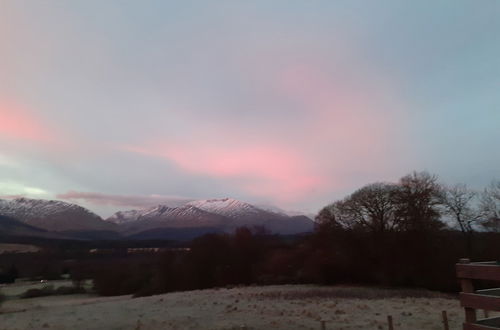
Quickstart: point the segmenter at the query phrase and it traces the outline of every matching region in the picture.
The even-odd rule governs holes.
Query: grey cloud
[[[65,200],[75,202],[85,202],[89,204],[97,205],[101,206],[106,205],[124,207],[143,208],[163,204],[174,207],[179,206],[191,201],[191,199],[176,196],[156,195],[120,195],[91,192],[68,191],[67,193],[59,194],[55,197]]]

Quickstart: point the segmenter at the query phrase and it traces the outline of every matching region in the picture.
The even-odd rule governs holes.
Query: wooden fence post
[[[443,320],[444,330],[449,330],[449,326],[448,321],[447,313],[446,311],[442,311],[442,318]]]
[[[394,330],[393,323],[393,319],[391,315],[390,314],[387,318],[388,322],[388,329],[390,330]]]
[[[473,284],[471,279],[460,279],[461,286],[462,292],[467,293],[474,293],[474,289]],[[465,308],[466,320],[467,323],[473,323],[477,321],[476,313],[475,309],[471,308]],[[465,258],[458,261],[462,264],[466,264],[470,263],[470,259]]]

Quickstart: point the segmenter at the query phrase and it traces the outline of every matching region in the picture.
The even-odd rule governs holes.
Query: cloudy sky
[[[108,1],[92,0],[72,1],[0,0],[0,195],[63,199],[80,203],[106,216],[115,209],[133,208],[170,200],[228,197],[310,213],[370,181],[393,181],[413,170],[427,170],[449,183],[462,182],[478,189],[500,175],[500,0],[359,1],[271,0],[254,1]]]

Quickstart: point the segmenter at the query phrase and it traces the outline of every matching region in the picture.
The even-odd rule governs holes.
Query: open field
[[[353,287],[323,287],[303,285],[285,285],[281,286],[231,288],[172,293],[142,298],[133,298],[129,296],[109,297],[99,297],[88,295],[55,296],[27,299],[16,299],[12,297],[3,305],[0,317],[0,329],[114,329],[240,329],[245,326],[249,329],[320,329],[320,320],[328,320],[326,329],[386,329],[386,316],[392,314],[396,329],[443,329],[440,318],[442,310],[447,310],[450,320],[450,329],[459,329],[463,318],[463,314],[458,302],[454,297],[423,291],[401,290],[389,290]]]

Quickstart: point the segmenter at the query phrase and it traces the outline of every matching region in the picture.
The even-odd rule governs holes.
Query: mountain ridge
[[[104,220],[121,225],[125,233],[136,232],[142,226],[148,230],[155,228],[173,228],[214,227],[226,231],[231,231],[241,226],[256,227],[265,227],[272,232],[283,234],[292,234],[311,231],[313,227],[313,221],[305,216],[290,216],[261,209],[251,204],[230,198],[200,200],[189,202],[180,207],[171,207],[160,205],[140,210],[120,211]]]
[[[230,198],[211,199],[190,201],[180,206],[158,205],[143,209],[120,211],[105,219],[85,208],[78,205],[62,201],[24,198],[18,198],[11,200],[0,199],[0,216],[5,216],[28,226],[42,230],[48,233],[55,233],[72,236],[79,239],[84,238],[93,239],[106,238],[113,239],[133,237],[162,237],[162,232],[169,240],[177,233],[184,237],[193,236],[197,233],[218,232],[230,232],[239,227],[264,227],[269,231],[276,234],[293,234],[313,231],[313,221],[305,216],[290,216],[285,214],[263,209],[249,203]]]

